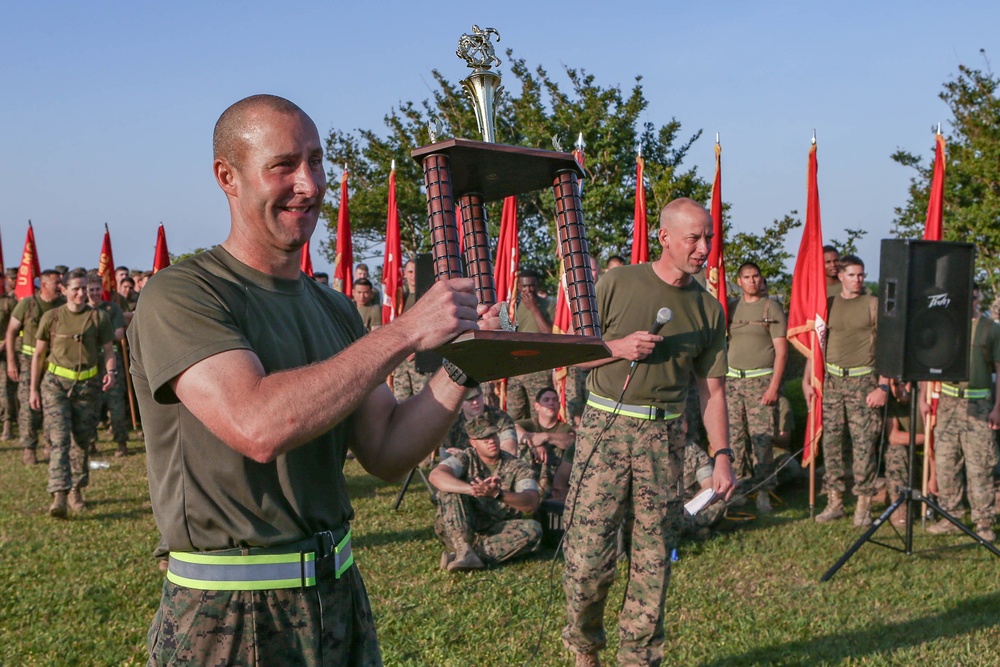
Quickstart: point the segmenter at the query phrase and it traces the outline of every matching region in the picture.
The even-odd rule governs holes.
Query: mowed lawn
[[[868,544],[827,584],[818,580],[859,534],[848,519],[825,527],[809,520],[805,488],[785,489],[773,516],[729,523],[712,541],[684,545],[673,571],[667,614],[668,664],[742,667],[751,665],[1000,665],[1000,560],[965,538],[927,536],[917,527],[916,548],[953,547],[912,557]],[[130,442],[132,455],[124,460],[111,457],[112,444],[104,441],[97,459],[110,462],[109,469],[93,471],[85,494],[91,509],[64,522],[47,517],[46,466],[24,467],[14,443],[3,443],[0,455],[0,660],[3,665],[144,665],[146,632],[156,606],[163,577],[151,556],[157,537],[150,510],[141,442]],[[431,530],[434,509],[422,484],[415,480],[398,513],[390,509],[400,486],[381,483],[366,475],[354,461],[346,468],[355,504],[356,558],[368,584],[387,665],[467,666],[572,664],[559,639],[563,615],[560,560],[553,563],[551,551],[495,570],[448,575],[437,568],[441,549]],[[617,640],[616,614],[623,596],[624,565],[609,598],[607,623],[611,645],[603,657],[611,665]],[[898,539],[887,525],[878,534],[885,542]]]

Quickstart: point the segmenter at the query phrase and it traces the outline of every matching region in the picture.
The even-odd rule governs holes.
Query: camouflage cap
[[[464,396],[464,400],[470,400],[484,393],[479,385],[466,389]]]
[[[470,439],[485,439],[499,434],[498,427],[488,415],[484,413],[465,423],[465,427],[467,434]]]

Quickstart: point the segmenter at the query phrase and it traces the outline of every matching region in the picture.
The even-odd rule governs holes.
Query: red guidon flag
[[[159,271],[169,266],[171,262],[166,240],[164,227],[161,223],[158,228],[156,243],[154,254],[153,269],[152,271],[154,275]]]
[[[494,279],[498,301],[507,301],[510,320],[515,322],[515,312],[518,290],[519,253],[518,234],[517,201],[516,196],[509,196],[504,199],[497,248],[497,255],[494,264]],[[506,409],[506,395],[507,379],[501,379],[499,385],[500,409]]]
[[[560,334],[572,334],[572,317],[568,302],[568,289],[564,262],[560,261],[560,277],[558,289],[556,307],[553,322],[553,333]],[[564,422],[568,421],[568,414],[566,389],[568,377],[568,369],[564,367],[555,368],[554,378],[557,392],[559,396],[560,404],[559,419]]]
[[[787,334],[790,341],[810,362],[810,375],[808,379],[815,393],[815,397],[808,410],[812,413],[808,423],[803,453],[803,464],[808,463],[814,455],[822,432],[822,401],[825,365],[824,352],[827,329],[827,292],[825,278],[820,208],[817,180],[816,146],[814,142],[809,153],[808,166],[806,222],[793,276]]]
[[[932,241],[940,241],[943,237],[943,208],[945,173],[945,139],[939,132],[936,138],[935,158],[924,234],[922,239]]]
[[[103,239],[98,268],[98,274],[101,279],[102,291],[102,298],[106,301],[110,301],[112,297],[116,292],[115,265],[114,263],[110,233],[107,224],[105,224],[105,234]]]
[[[303,246],[301,250],[300,267],[301,271],[310,277],[313,277],[314,273],[310,250],[310,243],[308,240]]]
[[[402,287],[401,243],[396,195],[396,182],[395,163],[393,159],[390,174],[388,200],[388,210],[386,236],[383,270],[383,288],[382,325],[388,324],[401,314],[404,301]]]
[[[713,222],[713,237],[711,247],[706,265],[706,285],[709,292],[718,299],[722,307],[727,322],[729,321],[724,256],[724,244],[722,210],[721,183],[721,144],[717,141],[715,145],[716,163],[716,169],[711,202],[711,214]]]
[[[631,259],[632,264],[644,263],[649,261],[648,235],[649,236],[646,200],[643,177],[644,160],[637,154],[636,163],[636,183],[632,248]]]
[[[349,212],[348,183],[348,173],[346,165],[342,174],[340,204],[338,212],[338,217],[336,243],[336,251],[333,272],[333,288],[349,296],[352,292],[353,282],[353,257],[351,231]]]
[[[19,299],[32,296],[35,290],[34,281],[41,273],[32,226],[30,220],[15,287],[15,296]]]

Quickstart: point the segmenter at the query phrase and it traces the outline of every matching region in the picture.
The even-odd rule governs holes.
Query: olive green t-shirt
[[[4,295],[0,295],[0,331],[5,333],[11,316],[18,300],[11,294],[6,294]]]
[[[1000,362],[1000,325],[983,314],[972,321],[970,354],[969,381],[956,385],[963,388],[982,389],[993,389],[992,375],[995,369],[995,364]]]
[[[740,370],[749,370],[773,367],[775,356],[773,339],[786,337],[786,319],[781,306],[767,296],[749,304],[744,298],[740,299],[731,313],[728,366]]]
[[[369,305],[357,307],[358,311],[361,316],[362,322],[366,330],[370,331],[374,328],[382,326],[382,306],[377,304],[369,304]]]
[[[828,318],[828,327],[826,357],[827,362],[846,368],[854,368],[874,365],[875,336],[876,322],[873,316],[877,300],[874,296],[862,294],[851,299],[845,299],[841,296],[836,296],[831,303]]]
[[[351,419],[344,420],[327,433],[266,463],[254,462],[220,441],[178,400],[169,382],[193,365],[213,355],[230,350],[252,350],[268,374],[316,363],[334,356],[365,334],[358,312],[349,298],[301,274],[296,280],[279,279],[245,266],[220,246],[160,271],[148,281],[128,333],[135,388],[143,421],[152,509],[162,537],[158,552],[226,549],[241,546],[275,546],[301,540],[318,532],[342,527],[353,515],[343,471]]]
[[[14,308],[11,316],[22,323],[22,341],[33,346],[37,336],[37,328],[42,315],[66,303],[65,298],[61,295],[51,302],[44,301],[36,293],[35,295],[21,299]]]
[[[83,371],[97,366],[102,357],[102,346],[113,341],[113,332],[110,321],[104,313],[87,305],[78,313],[73,313],[66,304],[58,308],[50,310],[43,315],[39,323],[36,337],[36,341],[45,341],[49,345],[48,362],[73,371]]]
[[[621,339],[637,331],[648,331],[660,308],[667,307],[673,312],[672,320],[659,331],[665,339],[657,344],[652,354],[637,365],[623,401],[627,404],[655,406],[682,415],[691,372],[702,378],[721,377],[727,373],[726,344],[726,323],[720,303],[693,279],[684,287],[669,285],[656,275],[650,263],[618,267],[605,275],[597,284],[597,303],[604,339],[609,340]],[[591,370],[588,380],[588,389],[594,394],[614,401],[620,397],[631,362],[619,359]]]
[[[575,433],[574,428],[568,423],[557,420],[551,428],[546,428],[541,425],[537,417],[519,420],[514,423],[525,431],[531,433]]]
[[[533,314],[528,308],[522,307],[519,302],[515,310],[515,317],[519,332],[526,333],[552,333],[551,328],[547,331],[541,331],[538,326]],[[541,297],[537,297],[536,300],[541,311],[551,323],[554,318],[555,310],[555,300]]]

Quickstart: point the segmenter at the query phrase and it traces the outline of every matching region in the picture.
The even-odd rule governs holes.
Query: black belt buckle
[[[653,410],[653,416],[654,420],[659,421],[664,419],[666,411],[662,408],[654,407]]]
[[[335,552],[336,542],[332,531],[327,530],[317,533],[315,536],[317,543],[316,556],[317,560],[328,557]]]

